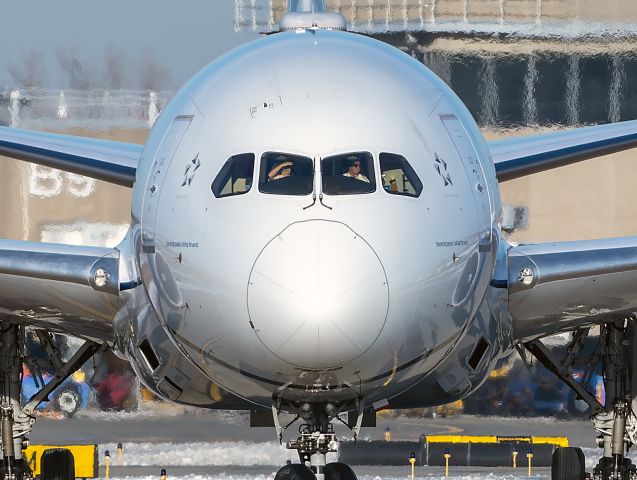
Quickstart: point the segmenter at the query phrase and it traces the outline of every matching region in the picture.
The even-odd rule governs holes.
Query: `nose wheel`
[[[310,468],[303,464],[297,464],[289,463],[278,470],[275,476],[275,480],[315,480],[316,478],[314,474]]]
[[[283,431],[297,419],[302,418],[308,422],[303,424],[299,427],[299,436],[296,440],[287,442],[287,448],[298,452],[300,464],[288,463],[277,472],[274,480],[357,480],[357,476],[349,466],[341,462],[325,462],[328,454],[337,452],[337,440],[331,420],[335,418],[340,420],[333,404],[325,404],[311,405],[306,403],[299,408],[295,419],[284,428],[280,427],[278,420],[278,408],[273,406],[274,421],[281,441]],[[352,429],[356,438],[360,429],[362,421],[362,403],[356,401],[356,408],[359,412],[356,426]]]
[[[300,463],[298,464],[289,463],[279,469],[275,476],[275,480],[319,480],[321,474],[315,472],[312,468]],[[339,462],[332,462],[324,465],[322,477],[325,480],[358,480],[355,472],[346,464]]]
[[[326,465],[324,470],[324,474],[325,480],[357,480],[357,477],[353,470],[347,465],[341,462],[331,462]]]

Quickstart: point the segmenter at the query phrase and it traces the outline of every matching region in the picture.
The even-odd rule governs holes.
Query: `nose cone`
[[[388,310],[388,289],[386,276],[381,262],[369,244],[343,223],[315,220],[292,224],[266,245],[253,266],[248,287],[248,309],[255,331],[265,346],[278,357],[296,366],[313,369],[337,367],[349,362],[367,350],[374,342],[382,330]]]

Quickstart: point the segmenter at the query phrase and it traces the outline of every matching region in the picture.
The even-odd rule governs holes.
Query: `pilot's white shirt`
[[[342,175],[351,178],[352,178],[370,183],[369,179],[365,176],[359,173],[359,174],[355,176],[352,176],[348,173],[350,172],[346,172]]]

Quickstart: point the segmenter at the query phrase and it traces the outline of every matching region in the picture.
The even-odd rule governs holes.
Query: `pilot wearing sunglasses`
[[[358,159],[348,159],[348,171],[343,174],[343,176],[351,178],[370,183],[369,179],[361,173],[361,161]]]

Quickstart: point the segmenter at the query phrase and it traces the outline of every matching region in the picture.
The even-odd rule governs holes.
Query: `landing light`
[[[110,279],[110,275],[109,272],[102,268],[98,268],[95,273],[94,280],[95,285],[99,288],[103,288],[104,287],[108,284]]]
[[[519,272],[518,277],[519,281],[524,285],[528,285],[527,286],[532,284],[534,279],[534,275],[533,271],[531,267],[525,267]]]

